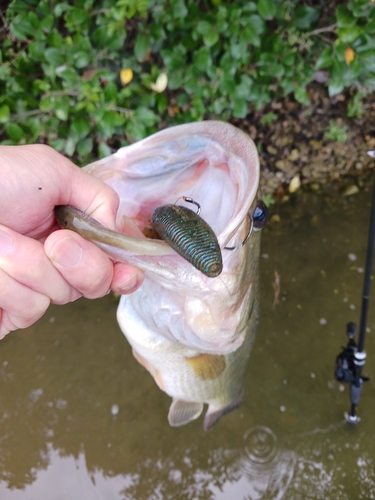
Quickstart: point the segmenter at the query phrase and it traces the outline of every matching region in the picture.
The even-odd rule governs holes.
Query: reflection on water
[[[338,201],[313,196],[302,198],[296,205],[280,208],[281,223],[264,231],[261,262],[262,282],[262,314],[260,331],[251,358],[246,383],[246,401],[240,409],[225,417],[212,432],[204,434],[199,420],[179,429],[172,429],[165,423],[170,399],[158,390],[149,376],[132,358],[131,351],[115,321],[116,303],[109,297],[96,301],[82,301],[62,307],[52,307],[43,319],[29,329],[9,336],[0,343],[0,500],[47,500],[94,499],[104,500],[229,499],[264,500],[375,499],[375,443],[373,439],[375,340],[375,318],[371,301],[366,344],[368,359],[364,373],[372,378],[364,387],[359,408],[361,422],[357,427],[344,422],[343,413],[349,409],[348,387],[344,387],[333,380],[334,360],[345,340],[346,321],[358,321],[360,307],[369,209],[369,196],[365,195]],[[276,307],[274,288],[275,270],[280,276],[281,288]]]
[[[213,489],[214,498],[218,499],[241,498],[241,494],[244,498],[251,500],[259,500],[265,498],[271,498],[275,500],[279,500],[283,498],[293,477],[295,462],[295,456],[293,452],[280,450],[276,435],[269,428],[262,426],[257,426],[245,432],[244,439],[245,444],[243,453],[236,466],[240,473],[237,481],[227,481],[220,489]]]
[[[44,469],[35,471],[35,478],[33,482],[21,490],[17,489],[8,492],[4,491],[0,488],[2,499],[10,498],[13,500],[22,500],[26,498],[33,499],[68,499],[91,500],[94,498],[101,498],[111,500],[121,498],[121,490],[130,486],[133,480],[131,476],[121,475],[113,477],[106,476],[101,470],[89,471],[85,459],[85,452],[80,452],[77,458],[70,455],[62,457],[58,451],[50,447],[46,456],[48,466]]]

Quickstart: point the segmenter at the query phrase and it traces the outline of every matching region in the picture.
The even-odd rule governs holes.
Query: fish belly
[[[256,279],[246,300],[245,308],[242,312],[242,331],[236,330],[236,338],[242,338],[241,343],[229,352],[219,353],[197,350],[173,339],[173,329],[179,326],[179,322],[173,323],[173,313],[166,308],[154,313],[151,305],[156,294],[152,283],[148,283],[146,278],[146,284],[133,294],[121,297],[117,313],[117,317],[120,327],[133,349],[134,357],[153,377],[158,387],[173,399],[168,416],[170,425],[177,426],[186,424],[200,416],[203,411],[204,404],[208,405],[203,425],[205,430],[210,430],[222,416],[239,407],[244,400],[244,380],[252,346],[255,338],[258,323],[259,305],[258,280]],[[151,314],[139,312],[138,304],[142,304]],[[147,298],[147,289],[153,295]],[[172,339],[168,338],[168,332]]]

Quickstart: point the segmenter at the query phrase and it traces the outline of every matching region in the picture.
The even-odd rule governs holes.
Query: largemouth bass
[[[259,161],[255,145],[245,133],[224,122],[207,121],[172,127],[130,146],[122,148],[112,155],[85,167],[88,172],[110,185],[119,194],[120,200],[117,222],[118,233],[107,230],[71,207],[59,207],[58,218],[61,225],[74,230],[97,244],[115,260],[129,262],[146,271],[145,281],[135,293],[121,297],[117,314],[119,325],[132,347],[135,358],[150,372],[158,386],[173,398],[168,417],[171,426],[180,426],[200,417],[206,402],[209,406],[204,419],[204,429],[209,431],[221,416],[238,407],[244,399],[244,376],[258,321],[258,268],[260,233],[254,230],[263,225],[265,217],[257,197],[259,178]],[[201,208],[201,216],[215,234],[222,254],[222,272],[216,277],[207,276],[162,241],[147,239],[143,233],[148,227],[151,215],[158,207],[168,204],[192,208],[186,200],[194,200]]]

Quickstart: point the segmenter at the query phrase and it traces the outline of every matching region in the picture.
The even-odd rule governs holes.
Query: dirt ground
[[[375,148],[375,95],[368,97],[364,106],[364,112],[360,118],[348,118],[347,113],[347,105],[352,96],[343,94],[329,98],[326,89],[315,84],[308,88],[311,106],[307,108],[290,99],[272,103],[261,115],[254,113],[245,120],[233,120],[234,124],[249,134],[257,144],[260,156],[262,175],[261,183],[263,194],[274,194],[277,198],[287,196],[291,192],[307,189],[318,191],[329,185],[345,195],[355,194],[361,187],[375,166],[375,161],[367,155],[367,151]],[[347,137],[344,141],[330,139],[324,136],[333,126],[341,130],[345,129]],[[277,116],[270,125],[264,125],[264,116],[268,112]]]

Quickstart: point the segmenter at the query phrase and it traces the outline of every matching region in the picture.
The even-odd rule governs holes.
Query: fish
[[[75,230],[98,245],[115,261],[129,262],[145,271],[145,278],[141,287],[132,294],[121,296],[117,312],[119,326],[130,344],[135,358],[151,374],[159,388],[172,398],[168,419],[170,426],[177,427],[197,419],[208,404],[203,423],[204,430],[210,431],[222,416],[239,407],[244,399],[244,379],[257,328],[259,315],[259,273],[260,230],[266,221],[265,207],[259,198],[259,160],[255,144],[246,133],[227,123],[218,121],[204,121],[167,128],[84,167],[88,172],[109,185],[118,193],[120,201],[115,232],[105,228],[72,207],[59,207],[58,219],[63,227]],[[200,216],[216,236],[222,258],[220,274],[209,276],[196,267],[178,250],[173,249],[166,241],[150,239],[145,236],[152,214],[160,207],[189,207],[188,199],[201,206]]]

